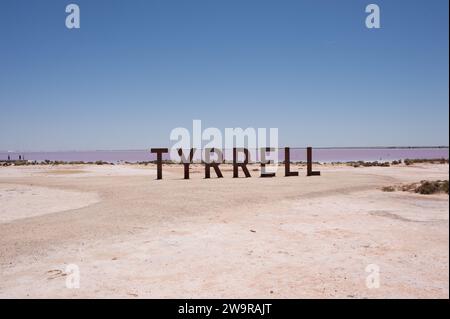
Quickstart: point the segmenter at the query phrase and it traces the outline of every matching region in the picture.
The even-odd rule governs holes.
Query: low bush
[[[386,186],[382,188],[382,191],[385,192],[394,192],[396,189],[392,186]]]
[[[437,180],[439,181],[422,181],[421,183],[415,190],[416,193],[424,194],[426,195],[438,193],[444,193],[449,194],[448,189],[448,185],[449,181],[441,181]]]
[[[439,159],[405,159],[404,161],[405,165],[419,164],[421,163],[440,164],[447,164],[449,163],[449,159],[441,158],[437,158]]]
[[[425,195],[437,194],[442,193],[449,194],[449,181],[447,180],[443,181],[439,180],[435,181],[428,181],[424,180],[419,183],[414,183],[406,184],[398,186],[386,186],[382,187],[382,192],[393,192],[399,190],[406,192],[412,192]]]

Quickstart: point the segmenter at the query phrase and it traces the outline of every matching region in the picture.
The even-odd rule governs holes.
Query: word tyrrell
[[[204,162],[205,162],[205,178],[211,178],[211,168],[213,168],[218,178],[222,178],[223,176],[219,168],[220,164],[223,160],[222,152],[218,149],[211,148],[207,150]],[[249,151],[245,148],[233,148],[233,178],[239,178],[239,168],[241,168],[246,178],[251,177],[250,173],[247,167],[249,156]],[[271,148],[263,148],[261,151],[261,173],[260,177],[275,177],[275,172],[266,173],[265,166],[268,164],[272,164],[273,162],[265,159],[265,154],[269,153],[274,150]],[[195,152],[195,148],[190,150],[188,158],[185,157],[182,149],[178,149],[178,153],[182,159],[182,161],[184,168],[184,179],[189,179],[189,167],[192,161]],[[162,179],[162,155],[169,152],[168,148],[152,148],[150,153],[155,153],[157,158],[157,179]],[[285,168],[285,176],[298,176],[300,173],[290,170],[290,150],[287,146],[285,149],[285,158],[284,162]],[[307,147],[307,176],[316,176],[320,175],[320,171],[312,171],[312,147]],[[210,157],[211,154],[216,154],[220,160],[217,161],[212,161]],[[238,161],[238,153],[244,153],[244,160]]]

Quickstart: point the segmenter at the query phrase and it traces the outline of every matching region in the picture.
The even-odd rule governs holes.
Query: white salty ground
[[[0,297],[60,298],[103,297],[136,298],[193,298],[197,297],[258,298],[449,298],[449,195],[421,195],[403,192],[382,192],[380,187],[424,180],[448,179],[449,166],[424,164],[411,166],[357,168],[326,165],[321,166],[322,176],[307,178],[301,166],[299,177],[282,177],[282,167],[275,178],[257,178],[257,169],[251,169],[252,178],[232,179],[230,167],[223,167],[225,179],[203,179],[203,166],[195,165],[191,168],[192,180],[182,180],[182,166],[164,166],[164,180],[155,181],[155,166],[120,166],[0,167]],[[67,266],[74,264],[80,269],[80,289],[67,289],[65,279],[72,278]],[[379,268],[379,288],[370,288],[365,284],[371,272],[374,266]]]

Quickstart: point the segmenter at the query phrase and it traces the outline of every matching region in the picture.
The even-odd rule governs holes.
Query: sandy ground
[[[61,212],[80,208],[91,205],[99,201],[99,196],[93,192],[87,193],[55,189],[25,185],[3,184],[0,184],[0,223],[47,214]]]
[[[60,298],[103,297],[136,298],[193,298],[197,297],[258,298],[449,298],[449,195],[420,195],[402,192],[381,192],[380,187],[424,180],[449,179],[449,165],[425,165],[358,168],[339,166],[321,167],[322,177],[306,177],[302,166],[299,177],[282,177],[282,167],[276,178],[258,178],[256,168],[251,168],[252,178],[231,179],[231,167],[224,167],[225,178],[204,180],[202,166],[192,167],[192,180],[183,180],[182,168],[178,166],[164,166],[164,180],[155,181],[155,166],[68,166],[0,167],[0,297]],[[74,268],[79,270],[80,288],[71,289],[66,285],[74,282]]]

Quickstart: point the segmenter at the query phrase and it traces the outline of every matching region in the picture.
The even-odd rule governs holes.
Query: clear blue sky
[[[169,132],[177,126],[191,127],[193,119],[202,119],[204,127],[279,127],[280,145],[305,146],[449,145],[448,0],[392,1],[210,0],[174,0],[86,1],[42,0],[38,1],[2,0],[0,4],[0,150],[144,149],[153,146],[170,146]],[[70,30],[65,27],[65,6],[71,2],[79,4],[81,11],[81,30]],[[381,8],[381,30],[365,28],[365,5],[376,2]]]

